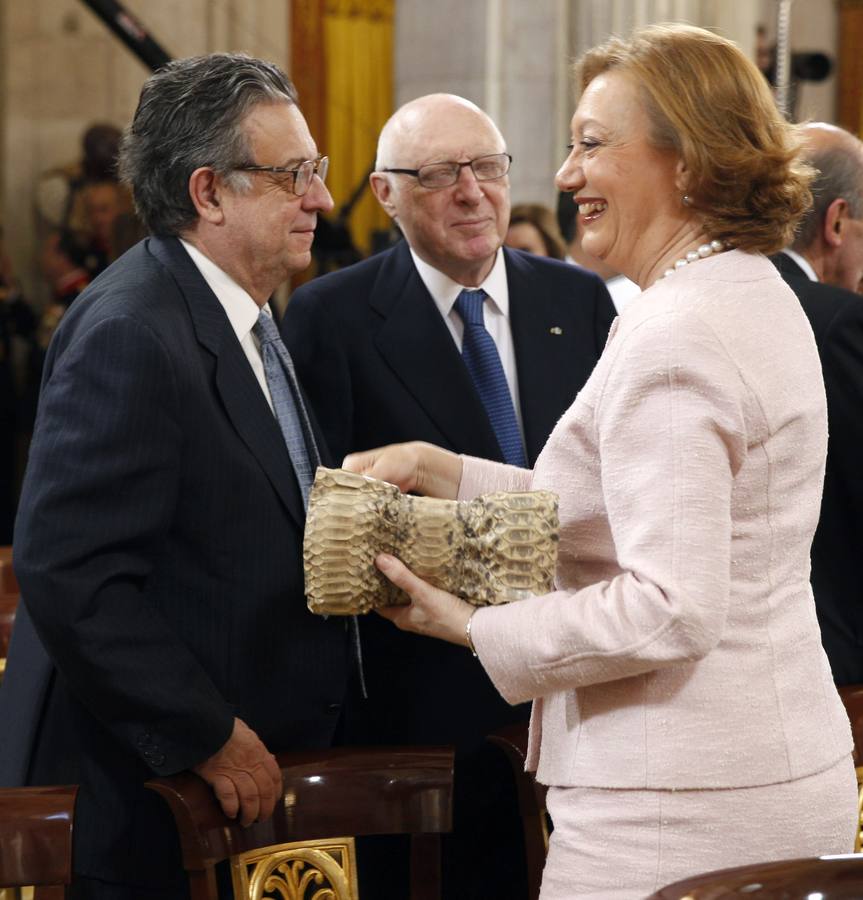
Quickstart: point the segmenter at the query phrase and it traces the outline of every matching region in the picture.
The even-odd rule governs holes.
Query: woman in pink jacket
[[[411,595],[412,604],[385,612],[398,626],[466,645],[475,651],[501,694],[512,703],[534,700],[528,765],[549,788],[548,805],[555,826],[542,888],[542,898],[635,898],[699,871],[774,859],[852,851],[857,807],[850,730],[821,645],[809,582],[809,549],[819,512],[827,434],[824,391],[815,341],[798,301],[765,256],[788,244],[808,200],[809,170],[798,161],[797,134],[778,114],[764,78],[735,45],[708,32],[684,26],[655,26],[590,51],[579,65],[582,96],[572,121],[572,151],[557,175],[558,187],[575,193],[585,249],[636,281],[644,291],[618,318],[594,372],[554,431],[532,472],[412,444],[347,457],[346,466],[433,496],[468,498],[494,489],[550,489],[560,496],[561,529],[557,591],[500,607],[478,609],[419,580],[392,556],[378,558],[379,569]]]

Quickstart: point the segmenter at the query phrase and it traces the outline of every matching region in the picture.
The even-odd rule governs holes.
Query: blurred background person
[[[78,242],[74,233],[67,229],[53,232],[44,243],[40,259],[42,273],[51,288],[51,305],[60,306],[64,312],[90,282],[91,277],[86,267],[87,249]]]
[[[554,215],[550,209],[542,204],[531,203],[512,206],[509,225],[504,242],[506,246],[538,255],[561,260],[565,259],[565,246]]]
[[[37,187],[37,209],[44,223],[51,229],[64,228],[79,232],[89,231],[89,224],[84,195],[87,185],[96,182],[111,181],[118,183],[117,162],[121,132],[115,125],[107,123],[94,123],[87,128],[82,136],[81,156],[78,160],[47,171],[40,178]]]
[[[124,237],[122,231],[130,220],[137,222],[128,188],[119,182],[117,174],[117,157],[121,131],[111,124],[98,123],[86,129],[82,141],[82,157],[79,161],[51,170],[43,175],[37,186],[37,207],[43,226],[48,226],[49,232],[41,252],[42,261],[56,251],[56,235],[62,232],[85,251],[82,265],[91,280],[103,271],[108,265],[142,236],[140,227],[133,227],[130,238]]]
[[[131,213],[130,197],[126,188],[110,178],[97,181],[92,181],[83,188],[83,197],[86,216],[87,255],[85,265],[92,278],[98,276],[118,255],[116,246],[116,226],[120,215],[127,216]]]
[[[380,611],[400,627],[472,649],[507,701],[533,700],[528,766],[549,789],[546,802],[554,824],[541,895],[544,900],[631,900],[698,872],[755,862],[851,852],[859,825],[850,728],[820,640],[809,579],[809,552],[818,517],[827,443],[827,414],[818,355],[800,303],[765,255],[785,246],[809,204],[812,170],[801,161],[799,133],[781,117],[761,73],[734,44],[706,30],[681,25],[648,27],[590,50],[577,69],[581,97],[573,119],[571,151],[556,179],[578,204],[584,249],[626,274],[645,291],[619,315],[594,371],[554,430],[532,471],[413,443],[349,457],[345,466],[423,493],[464,500],[492,490],[549,489],[559,494],[561,527],[555,592],[480,609],[417,578],[392,556],[380,555],[378,568],[413,599],[411,605]]]
[[[51,233],[45,240],[40,257],[41,272],[51,291],[50,301],[43,307],[38,323],[32,367],[34,371],[33,386],[38,389],[44,357],[52,337],[64,314],[74,300],[79,296],[92,280],[87,264],[90,254],[87,246],[82,245],[80,237],[69,229],[62,229]],[[38,390],[28,390],[27,419],[30,431],[34,421]]]

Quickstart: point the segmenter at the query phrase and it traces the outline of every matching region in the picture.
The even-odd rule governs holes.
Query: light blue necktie
[[[483,316],[483,307],[486,291],[464,289],[457,298],[455,306],[464,324],[462,355],[466,366],[485,408],[505,461],[510,464],[526,468],[525,452],[515,411],[502,363],[493,339],[485,327]]]
[[[309,494],[320,457],[305,406],[302,399],[292,360],[282,340],[273,318],[262,310],[252,330],[259,341],[266,379],[277,420],[283,435],[302,496],[304,508],[307,508]],[[350,628],[356,656],[362,697],[367,697],[362,658],[362,650],[357,617],[353,615],[344,625]]]
[[[320,459],[306,410],[300,394],[293,363],[272,317],[262,310],[252,330],[259,341],[266,379],[277,420],[285,441],[305,507],[313,481],[316,467]]]

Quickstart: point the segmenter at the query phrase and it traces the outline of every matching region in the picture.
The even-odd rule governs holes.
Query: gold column
[[[863,0],[839,0],[838,70],[837,85],[837,123],[863,138]]]
[[[328,153],[325,112],[326,98],[326,73],[324,39],[324,0],[291,0],[290,76],[299,94],[300,107],[321,152]]]
[[[330,187],[338,210],[365,178],[374,161],[378,134],[393,110],[393,32],[394,0],[324,0],[324,45],[326,97],[325,119],[326,147],[331,160]],[[354,242],[361,251],[368,251],[371,229],[388,227],[388,218],[367,188],[352,210],[348,223]]]

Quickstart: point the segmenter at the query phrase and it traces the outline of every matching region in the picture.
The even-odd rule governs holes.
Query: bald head
[[[863,143],[855,135],[840,127],[826,122],[814,122],[801,126],[801,133],[808,154],[815,154],[833,149],[842,149],[851,154],[856,154],[863,163]]]
[[[370,176],[371,187],[384,210],[397,222],[415,255],[466,288],[480,285],[492,269],[507,230],[510,208],[508,171],[509,161],[500,158],[507,148],[498,128],[482,110],[468,100],[451,94],[431,94],[406,103],[386,123],[380,137],[375,171]],[[454,181],[440,185],[419,182],[416,171],[434,163],[456,164]],[[492,167],[491,178],[487,168],[475,171],[473,163],[479,159]],[[484,158],[498,156],[490,162]]]
[[[377,151],[376,169],[399,167],[414,167],[418,165],[416,153],[429,148],[430,142],[444,128],[450,131],[464,130],[466,139],[470,132],[478,128],[494,147],[488,153],[502,152],[507,148],[498,128],[488,115],[471,101],[453,94],[437,93],[423,96],[408,102],[398,109],[385,124],[380,134]]]
[[[803,252],[817,240],[831,206],[838,200],[843,200],[847,206],[847,214],[852,219],[863,219],[863,142],[842,128],[826,123],[810,123],[802,128],[805,158],[817,169],[817,175],[813,183],[813,206],[802,222],[793,247],[799,252]]]

